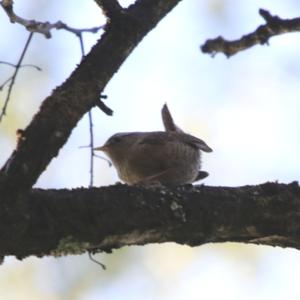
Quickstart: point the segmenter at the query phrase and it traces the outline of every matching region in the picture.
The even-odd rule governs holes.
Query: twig
[[[214,39],[210,39],[205,42],[201,47],[202,53],[209,53],[214,55],[220,52],[225,54],[228,58],[233,55],[240,51],[244,50],[258,44],[265,45],[263,44],[268,44],[269,39],[273,36],[285,33],[294,32],[300,31],[300,18],[288,19],[282,19],[277,16],[273,16],[266,10],[260,8],[259,13],[263,18],[267,24],[259,26],[254,32],[243,36],[237,40],[229,41],[220,36]]]
[[[88,32],[95,33],[101,29],[105,26],[101,26],[89,28],[79,29],[71,27],[61,21],[58,21],[54,23],[47,22],[43,22],[32,20],[28,20],[21,17],[16,14],[13,9],[13,0],[4,0],[0,2],[0,3],[12,23],[17,23],[24,26],[28,31],[33,32],[39,33],[43,34],[46,38],[51,38],[51,29],[63,29],[72,33],[78,36],[79,35],[84,32]]]
[[[31,41],[33,34],[33,32],[30,32],[23,50],[19,59],[19,60],[15,66],[15,70],[13,74],[9,79],[5,81],[5,83],[1,85],[0,89],[2,89],[9,81],[10,83],[8,89],[8,90],[5,101],[0,114],[0,123],[2,119],[6,114],[7,106],[9,102],[11,94],[16,78],[21,66],[21,64],[27,51],[29,45]]]
[[[39,71],[43,71],[42,70],[39,66],[31,64],[23,64],[25,65],[20,65],[19,67],[20,69],[24,67],[30,67],[34,68]],[[0,86],[0,92],[5,86],[5,85],[11,81],[13,76],[11,76],[3,82]],[[17,68],[17,65],[15,64],[3,61],[0,61],[0,64],[2,64],[10,66],[14,68]]]
[[[42,71],[42,67],[41,69],[39,66],[31,64],[23,64],[25,65],[20,65],[19,68],[28,67],[30,67],[34,68],[39,71]],[[15,68],[18,66],[15,64],[3,61],[0,61],[0,64],[2,64],[10,66],[14,68]]]
[[[96,155],[94,152],[94,141],[93,124],[93,120],[92,113],[91,109],[88,113],[89,125],[90,143],[88,147],[90,148],[90,180],[89,187],[93,187],[94,181],[94,157],[97,157],[104,160],[108,162],[110,168],[113,164],[107,159],[101,156]],[[114,112],[101,101],[101,98],[105,99],[108,97],[105,95],[100,95],[99,99],[97,101],[97,106],[108,115],[112,115]],[[82,57],[84,56],[84,46],[83,41],[81,33],[78,37],[80,42]],[[89,252],[90,259],[95,262],[99,264],[105,269],[104,265],[96,261],[92,258],[90,253]]]
[[[93,121],[92,112],[91,109],[88,113],[89,123],[90,143],[90,182],[89,186],[91,187],[93,186],[94,172],[94,142],[93,125]]]
[[[11,75],[10,77],[3,82],[0,86],[0,91],[4,88],[6,84],[7,84],[11,81],[12,77]]]
[[[25,65],[21,65],[20,68],[26,67],[30,67],[34,68],[39,71],[42,71],[42,67],[41,69],[39,66],[31,64],[23,64]]]
[[[93,124],[92,112],[90,109],[88,113],[89,124],[89,128],[90,142],[89,146],[90,150],[90,180],[89,187],[93,187],[94,173],[94,143]],[[84,57],[85,53],[84,49],[84,45],[81,32],[77,35],[79,40],[81,52],[82,59]],[[92,260],[91,256],[90,257]]]
[[[97,99],[95,105],[99,108],[106,114],[110,116],[114,115],[113,114],[113,110],[106,105],[101,99],[102,98],[104,98],[104,96],[100,95],[99,99]]]
[[[2,64],[10,66],[15,68],[16,66],[16,65],[8,62],[2,61],[0,61],[0,64]]]
[[[88,250],[89,259],[95,263],[101,266],[103,270],[106,270],[106,266],[102,263],[98,261],[92,257],[92,253],[89,251]]]
[[[97,154],[94,152],[94,157],[96,157],[105,161],[108,163],[109,167],[113,166],[112,165],[111,161],[105,157],[102,156]],[[80,149],[89,148],[92,146],[88,145],[84,145],[86,146],[81,146],[77,147]]]
[[[112,162],[108,159],[102,156],[98,155],[94,153],[94,157],[96,157],[106,161],[108,163],[109,167],[112,167]]]
[[[89,125],[90,143],[87,147],[91,148],[90,149],[90,180],[89,187],[93,187],[94,181],[94,157],[97,157],[104,160],[108,162],[110,168],[113,164],[107,159],[101,156],[96,155],[94,151],[94,143],[93,122],[93,118],[91,109],[88,113]],[[96,105],[104,112],[109,115],[113,115],[113,111],[108,107],[101,101],[101,98],[105,99],[108,97],[105,95],[100,95]],[[80,44],[81,52],[83,58],[85,52],[84,49],[84,45],[82,37],[82,34],[79,34],[78,36]]]

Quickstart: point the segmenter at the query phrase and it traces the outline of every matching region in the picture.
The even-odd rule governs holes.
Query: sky
[[[282,35],[271,39],[269,46],[255,46],[228,59],[220,53],[214,57],[201,53],[199,47],[206,39],[221,36],[230,39],[235,39],[254,30],[265,21],[258,14],[259,7],[285,18],[299,17],[300,5],[298,1],[219,0],[205,1],[190,0],[181,2],[139,45],[106,87],[107,105],[114,110],[114,117],[105,116],[98,108],[93,109],[95,136],[95,145],[102,145],[113,133],[125,131],[149,131],[162,130],[160,111],[163,104],[167,103],[178,126],[190,133],[203,139],[215,152],[203,154],[203,169],[211,174],[202,183],[217,186],[236,186],[274,181],[287,183],[299,179],[300,162],[299,115],[300,108],[299,89],[300,64],[299,59],[300,43],[299,34],[295,33]],[[227,243],[193,248],[171,244],[124,248],[109,255],[97,255],[99,259],[107,265],[108,271],[104,272],[84,255],[64,258],[29,258],[21,263],[10,257],[0,268],[0,290],[5,299],[109,299],[183,299],[221,299],[299,299],[300,254],[297,250]],[[15,146],[15,129],[26,127],[45,97],[68,77],[81,58],[78,40],[69,33],[62,31],[53,31],[53,37],[49,40],[35,34],[25,61],[42,67],[41,73],[31,68],[23,69],[18,78],[6,118],[0,125],[0,165],[4,163]],[[89,154],[87,149],[80,147],[89,144],[88,121],[85,116],[73,131],[69,140],[39,179],[35,186],[45,188],[66,188],[87,187],[89,183]],[[80,4],[80,8],[74,8],[74,1],[60,1],[59,7],[55,1],[15,1],[16,12],[26,18],[55,22],[61,20],[72,26],[82,28],[103,25],[105,20],[92,0]],[[29,34],[20,26],[9,22],[4,12],[0,10],[0,35],[4,38],[0,50],[0,61],[16,62]],[[118,180],[114,167],[109,167],[106,161],[97,158],[95,162],[95,186],[114,184]],[[101,31],[98,35],[88,34],[84,35],[86,53],[100,37]],[[8,66],[0,65],[0,83],[6,79],[11,71]],[[4,90],[0,95],[0,105],[4,95]],[[124,6],[130,2],[123,1]]]

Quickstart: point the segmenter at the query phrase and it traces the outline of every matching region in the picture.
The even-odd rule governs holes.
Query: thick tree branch
[[[15,199],[11,199],[11,195],[2,195],[0,206],[0,256],[15,255],[20,258],[31,256],[78,254],[87,251],[107,251],[127,245],[143,245],[149,243],[173,242],[195,246],[210,243],[232,241],[286,247],[300,248],[300,186],[295,182],[290,184],[266,183],[258,186],[230,187],[184,186],[173,189],[161,188],[146,188],[122,185],[88,189],[64,190],[33,190]],[[7,207],[5,203],[16,203],[16,205]]]
[[[269,39],[274,36],[285,33],[294,32],[300,31],[300,18],[288,19],[282,19],[277,16],[273,16],[266,10],[260,8],[259,13],[263,17],[267,24],[259,26],[254,32],[243,36],[237,40],[229,41],[220,36],[214,39],[210,39],[205,42],[201,47],[202,53],[209,53],[214,55],[220,52],[225,54],[228,58],[238,52],[249,48],[255,45],[259,44],[263,45],[268,43]]]
[[[116,0],[95,0],[95,1],[99,6],[102,10],[105,16],[110,20],[112,20],[118,17],[122,12],[122,8],[118,1]]]
[[[57,155],[59,150],[67,140],[72,130],[84,114],[97,104],[101,93],[108,82],[124,61],[143,38],[180,0],[140,0],[128,8],[122,18],[115,23],[111,22],[106,26],[106,30],[101,39],[66,81],[59,87],[45,100],[29,126],[24,130],[23,135],[17,148],[0,171],[0,190],[7,189],[14,191],[30,188],[36,181],[51,159]]]

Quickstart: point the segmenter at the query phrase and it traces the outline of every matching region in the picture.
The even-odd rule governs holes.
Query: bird
[[[186,133],[175,124],[167,105],[165,103],[161,112],[165,131],[139,132],[122,132],[114,134],[105,142],[103,146],[94,148],[94,150],[103,151],[111,160],[118,173],[119,178],[128,185],[156,185],[175,186],[193,183],[208,176],[208,173],[200,170],[201,166],[201,151],[208,152],[212,152],[212,149],[202,140],[192,135]]]

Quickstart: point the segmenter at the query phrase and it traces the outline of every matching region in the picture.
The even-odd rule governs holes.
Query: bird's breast
[[[197,175],[200,168],[200,151],[186,144],[180,143],[162,143],[162,145],[153,145],[141,144],[130,149],[128,149],[128,155],[116,164],[115,164],[120,178],[127,183],[131,184],[139,182],[146,178],[148,178],[157,174],[165,174],[162,179],[164,184],[173,184],[171,183],[181,184],[193,182]]]

